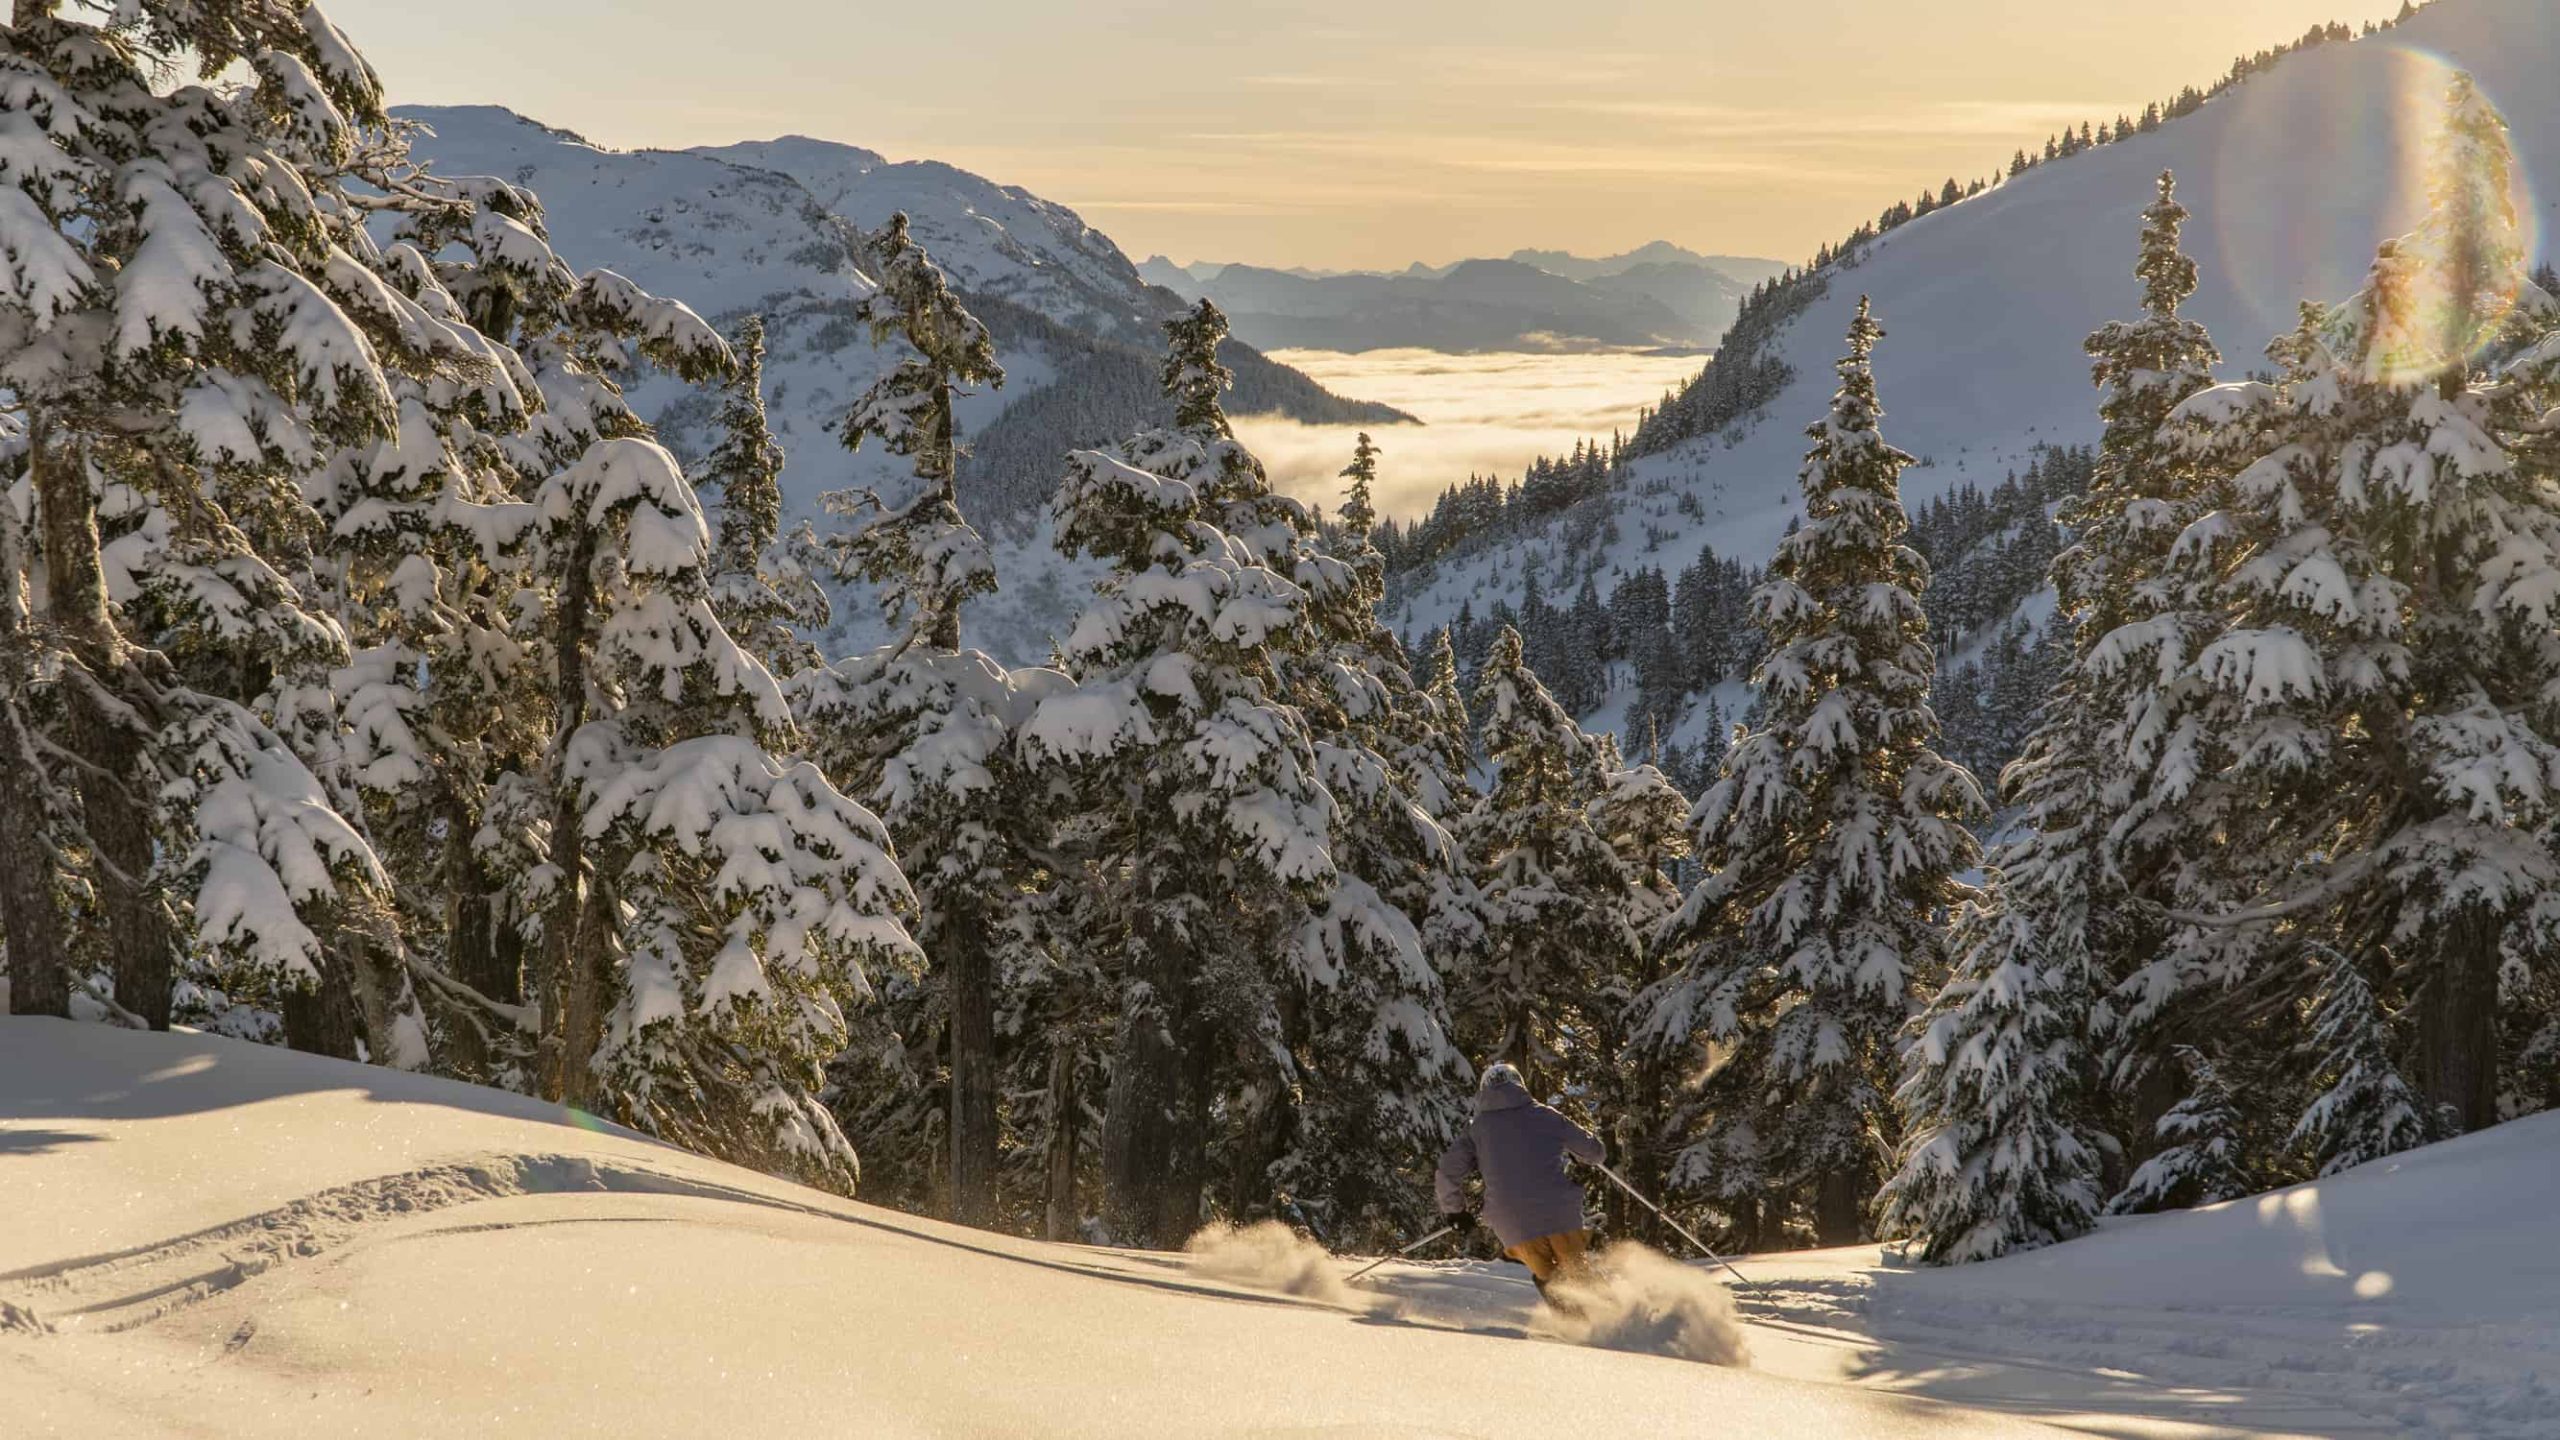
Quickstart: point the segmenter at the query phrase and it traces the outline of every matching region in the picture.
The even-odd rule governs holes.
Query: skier
[[[1606,1158],[1602,1142],[1554,1109],[1534,1101],[1516,1067],[1499,1062],[1483,1071],[1468,1127],[1441,1158],[1436,1171],[1436,1194],[1443,1221],[1463,1236],[1476,1221],[1466,1208],[1464,1186],[1471,1174],[1483,1175],[1483,1217],[1507,1252],[1527,1266],[1543,1297],[1559,1274],[1570,1278],[1582,1270],[1588,1239],[1580,1188],[1564,1172],[1568,1154],[1597,1165]]]

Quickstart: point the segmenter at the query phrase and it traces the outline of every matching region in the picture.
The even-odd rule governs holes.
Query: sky
[[[1373,269],[1546,247],[1597,255],[1664,238],[1701,251],[1797,260],[1921,185],[1981,175],[2064,124],[2112,117],[2224,72],[2233,56],[2297,36],[2315,22],[2383,18],[2399,0],[1354,0],[970,0],[944,5],[792,0],[721,6],[685,0],[334,0],[327,9],[382,71],[396,103],[500,103],[612,147],[685,146],[799,133],[956,164],[1075,207],[1136,257]]]

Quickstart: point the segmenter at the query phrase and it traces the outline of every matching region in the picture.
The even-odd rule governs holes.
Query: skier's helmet
[[[1479,1091],[1489,1091],[1501,1085],[1526,1091],[1525,1078],[1516,1067],[1506,1062],[1499,1062],[1485,1068],[1480,1075]]]

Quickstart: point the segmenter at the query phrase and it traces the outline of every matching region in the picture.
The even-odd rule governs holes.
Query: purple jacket
[[[1534,1101],[1524,1088],[1498,1075],[1475,1096],[1473,1120],[1439,1161],[1436,1174],[1436,1198],[1443,1213],[1464,1209],[1464,1182],[1480,1170],[1484,1178],[1483,1219],[1506,1248],[1554,1235],[1585,1229],[1581,1188],[1565,1172],[1564,1159],[1569,1154],[1597,1164],[1606,1157],[1602,1142],[1554,1109]]]

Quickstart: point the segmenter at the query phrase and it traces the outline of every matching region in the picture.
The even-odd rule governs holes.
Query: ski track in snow
[[[512,1095],[199,1037],[0,1020],[0,1183],[12,1206],[0,1249],[0,1435],[397,1432],[477,1416],[490,1433],[694,1433],[759,1417],[869,1417],[846,1433],[898,1435],[1695,1434],[1701,1425],[1766,1439],[2079,1434],[2146,1440],[2290,1436],[2560,1436],[2559,1256],[2547,1200],[2560,1169],[2560,1124],[2529,1120],[2254,1202],[2112,1225],[2085,1241],[1953,1271],[1906,1268],[1874,1248],[1738,1258],[1754,1288],[1737,1291],[1747,1368],[1670,1359],[1673,1334],[1641,1313],[1606,1352],[1548,1315],[1517,1265],[1395,1262],[1344,1290],[1357,1259],[1265,1247],[1213,1275],[1189,1256],[1039,1244],[873,1209],[725,1167]]]

